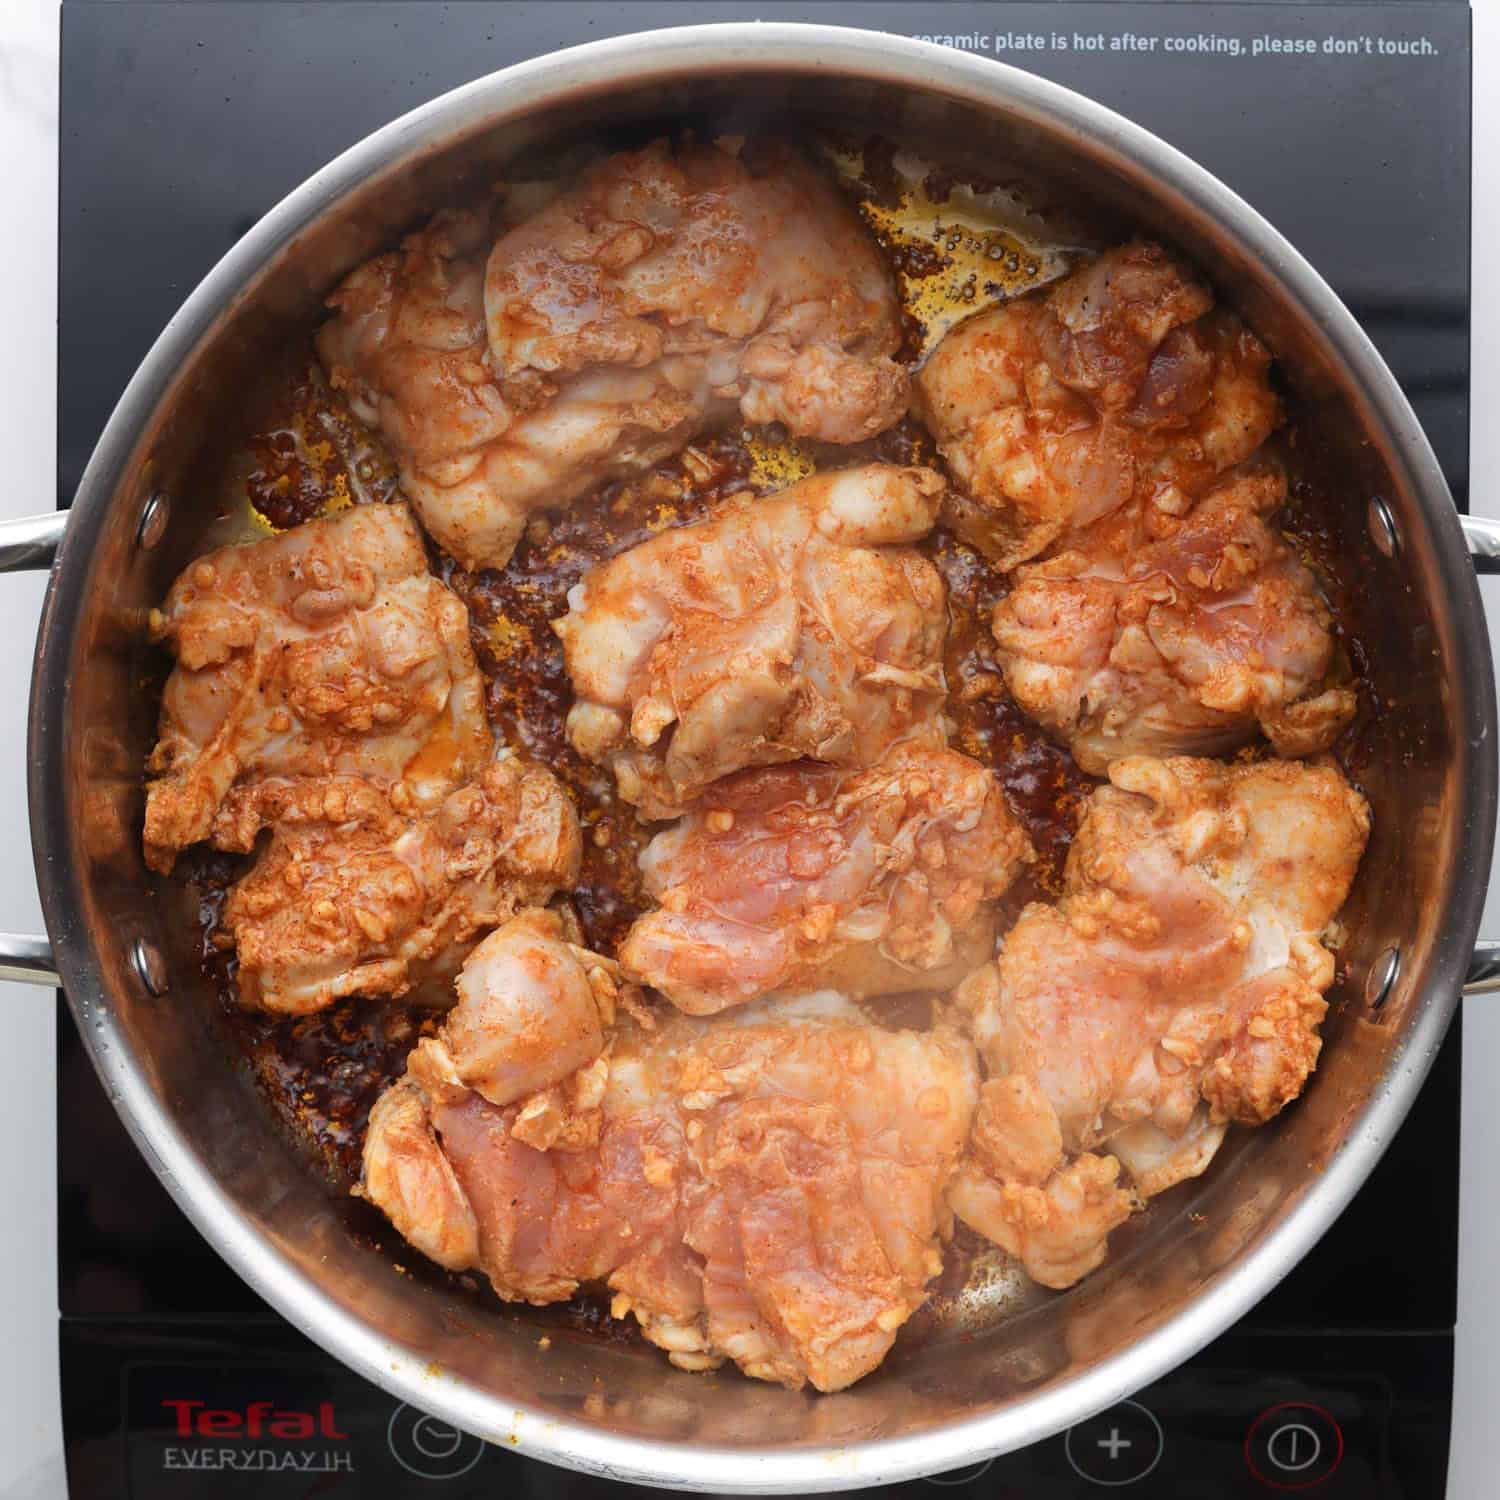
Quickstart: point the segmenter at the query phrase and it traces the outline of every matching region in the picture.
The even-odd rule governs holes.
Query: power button
[[[1344,1451],[1344,1437],[1337,1421],[1325,1409],[1308,1403],[1287,1402],[1264,1410],[1250,1426],[1245,1443],[1245,1460],[1252,1475],[1267,1488],[1286,1491],[1310,1489],[1328,1479],[1340,1465]]]

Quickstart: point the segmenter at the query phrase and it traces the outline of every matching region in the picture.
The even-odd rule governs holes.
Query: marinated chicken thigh
[[[145,844],[148,865],[169,872],[180,849],[208,837],[230,788],[273,776],[357,775],[405,785],[414,805],[429,808],[489,758],[491,739],[483,708],[483,686],[470,645],[467,612],[455,595],[429,573],[421,537],[406,505],[359,506],[257,542],[221,548],[189,564],[151,619],[152,639],[167,643],[177,660],[163,693],[158,743],[148,763]]]
[[[495,1106],[520,1105],[511,1134],[535,1149],[578,1151],[598,1145],[610,1047],[617,1020],[627,1017],[648,1031],[655,1023],[637,988],[622,977],[618,964],[568,940],[562,918],[555,912],[533,909],[520,912],[476,946],[464,964],[456,985],[457,1002],[447,1017],[438,1042],[457,1079]]]
[[[1323,937],[1349,890],[1369,833],[1369,807],[1333,765],[1275,761],[1227,766],[1207,760],[1132,757],[1112,764],[1109,785],[1095,792],[1068,859],[1065,894],[1057,906],[1028,905],[997,958],[957,992],[989,1073],[977,1115],[973,1145],[948,1194],[957,1215],[1021,1258],[1035,1280],[1067,1286],[1103,1260],[1106,1233],[1129,1213],[1135,1195],[1117,1180],[1122,1163],[1139,1195],[1153,1194],[1205,1168],[1229,1123],[1262,1124],[1297,1096],[1316,1063],[1334,958]]]
[[[1007,809],[997,780],[986,767],[949,749],[900,746],[877,768],[851,773],[805,762],[742,772],[710,787],[700,805],[651,841],[640,860],[647,890],[661,907],[637,920],[618,951],[624,971],[692,1014],[709,1014],[769,993],[832,987],[852,996],[950,988],[994,951],[995,917],[992,906],[1032,854],[1029,842]]]
[[[1279,406],[1268,382],[1269,354],[1232,313],[1215,309],[1212,294],[1189,270],[1157,245],[1136,241],[1098,256],[1040,295],[1021,298],[968,318],[945,337],[917,379],[917,403],[957,483],[948,510],[956,531],[1005,571],[1128,504],[1167,516],[1180,516],[1217,476],[1248,459],[1279,424]]]
[[[846,444],[869,437],[895,422],[907,409],[908,377],[892,358],[900,342],[900,312],[891,275],[851,207],[803,158],[781,144],[724,139],[712,145],[656,143],[598,161],[571,187],[495,238],[486,213],[449,214],[354,272],[330,300],[338,315],[319,333],[320,357],[363,421],[380,428],[401,461],[402,483],[434,537],[466,567],[504,566],[532,509],[565,503],[607,480],[640,471],[683,446],[708,423],[738,412],[750,422],[783,422],[792,433]]]
[[[771,497],[733,499],[703,523],[663,532],[589,573],[571,593],[569,614],[555,623],[577,699],[566,722],[571,743],[586,758],[612,765],[621,795],[652,819],[674,816],[717,779],[740,769],[807,758],[843,766],[873,766],[893,744],[906,739],[943,743],[945,592],[935,567],[911,548],[934,524],[943,486],[931,470],[876,465],[815,476]]]
[[[996,606],[992,622],[999,664],[1015,702],[1070,748],[1080,767],[1100,775],[1122,755],[1225,752],[1262,730],[1283,755],[1304,755],[1328,748],[1356,710],[1354,690],[1324,685],[1334,652],[1332,620],[1313,575],[1267,520],[1285,500],[1285,480],[1280,471],[1267,467],[1227,476],[1180,517],[1160,517],[1155,536],[1145,536],[1129,515],[1114,516],[1077,535],[1068,549],[1016,571],[1014,588]]]
[[[393,997],[405,994],[419,978],[451,976],[466,946],[483,930],[571,885],[577,879],[581,844],[575,808],[551,773],[503,754],[429,810],[420,809],[401,781],[387,787],[358,776],[267,780],[231,791],[214,823],[217,847],[249,853],[263,825],[273,829],[253,868],[235,885],[223,910],[223,930],[235,940],[241,1003],[270,1011],[297,1014],[315,1011],[346,995]]]
[[[597,1102],[598,1136],[579,1134],[544,1151],[526,1142],[527,1100],[498,1105],[465,1082],[463,1048],[449,1035],[418,1044],[404,1077],[376,1105],[366,1143],[363,1190],[419,1248],[453,1269],[481,1268],[502,1298],[542,1303],[566,1299],[583,1283],[609,1286],[616,1316],[634,1315],[647,1336],[684,1369],[706,1369],[732,1358],[747,1375],[794,1387],[841,1390],[878,1365],[941,1265],[942,1190],[966,1136],[978,1081],[971,1048],[953,1031],[895,1032],[872,1026],[847,1000],[826,993],[746,1008],[711,1023],[676,1016],[653,1030],[625,1020],[575,1077],[605,1075],[585,1088]],[[582,1055],[595,1047],[584,994],[591,958],[571,949],[548,959]],[[509,1009],[509,986],[520,983],[528,1016],[542,995],[532,974],[509,974],[485,996]],[[486,943],[469,962],[484,965]]]

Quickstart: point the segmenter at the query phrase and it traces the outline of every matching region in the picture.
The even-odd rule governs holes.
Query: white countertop
[[[0,167],[7,189],[0,197],[0,243],[6,247],[6,270],[0,278],[0,320],[5,358],[0,363],[0,453],[10,454],[0,515],[51,510],[55,496],[56,225],[58,10],[56,0],[0,0]],[[64,1488],[57,1369],[54,1027],[47,991],[0,984],[0,1014],[35,1017],[35,1024],[12,1026],[4,1087],[0,1089],[0,1140],[12,1143],[0,1168],[5,1212],[0,1213],[0,1500],[63,1500]],[[1500,1299],[1492,1279],[1500,1255],[1500,1113],[1491,1104],[1500,1067],[1500,995],[1468,1006],[1465,1025],[1460,1271],[1456,1393],[1449,1491],[1450,1500],[1485,1500],[1496,1493],[1500,1468]],[[41,931],[27,848],[23,741],[30,668],[28,644],[43,592],[43,579],[30,576],[0,579],[15,649],[0,655],[0,784],[11,856],[0,864],[0,930]],[[1474,0],[1474,257],[1476,268],[1492,267],[1500,241],[1500,0]],[[1500,284],[1489,274],[1474,277],[1473,438],[1474,510],[1500,518],[1500,482],[1485,484],[1500,464]],[[1500,655],[1500,577],[1484,581],[1493,641]],[[1500,936],[1500,889],[1488,902],[1485,930]]]

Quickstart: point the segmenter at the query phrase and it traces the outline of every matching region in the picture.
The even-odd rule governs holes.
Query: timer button
[[[481,1440],[404,1403],[393,1412],[387,1427],[387,1443],[390,1454],[403,1469],[418,1479],[449,1480],[466,1474],[481,1461],[487,1445]]]
[[[1323,1408],[1305,1403],[1290,1402],[1278,1404],[1261,1413],[1250,1427],[1245,1444],[1245,1460],[1252,1475],[1264,1486],[1281,1491],[1306,1490],[1325,1481],[1338,1469],[1344,1454],[1344,1436],[1335,1418]]]

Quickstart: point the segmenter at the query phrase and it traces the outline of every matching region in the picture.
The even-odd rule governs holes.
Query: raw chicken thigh
[[[416,806],[430,806],[489,759],[491,739],[483,708],[483,686],[469,641],[467,611],[455,595],[429,573],[421,537],[406,505],[366,505],[260,541],[211,551],[186,568],[151,621],[152,639],[169,644],[177,662],[163,693],[158,743],[149,761],[145,832],[146,862],[155,870],[170,871],[180,850],[208,837],[230,788],[270,776],[362,775],[405,784]]]
[[[848,1001],[829,993],[742,1009],[711,1024],[680,1016],[650,1030],[621,1017],[612,1039],[606,1034],[617,983],[606,962],[534,930],[519,939],[526,947],[551,946],[544,962],[492,964],[491,945],[509,944],[515,922],[475,950],[460,985],[460,1001],[442,1036],[418,1044],[404,1077],[376,1105],[366,1143],[363,1190],[417,1247],[451,1269],[481,1268],[502,1298],[540,1303],[564,1300],[585,1283],[607,1284],[615,1316],[635,1315],[645,1334],[684,1369],[709,1369],[730,1358],[752,1377],[827,1391],[844,1388],[878,1365],[941,1265],[942,1190],[966,1137],[977,1085],[972,1049],[953,1032],[892,1032],[873,1026]],[[568,1039],[568,1061],[595,1054],[563,1084],[537,1066],[531,1018],[541,1016],[550,984],[560,1016],[545,1025]],[[563,1089],[574,1127],[547,1150],[528,1143],[541,1095]],[[477,1006],[529,1019],[514,1030],[470,1030]],[[498,1105],[482,1089],[499,1068],[507,1079]],[[501,1057],[509,1039],[526,1065],[513,1074]],[[523,1082],[543,1085],[540,1094],[511,1098]],[[477,1069],[470,1039],[483,1041]]]
[[[230,793],[214,826],[215,843],[222,848],[250,853],[261,825],[273,828],[269,841],[249,873],[237,883],[224,907],[223,928],[237,945],[239,994],[244,1005],[296,1015],[320,1009],[342,996],[397,997],[423,977],[451,975],[468,942],[521,908],[545,901],[577,879],[581,846],[576,810],[553,775],[503,753],[473,779],[453,791],[432,811],[418,810],[402,782],[386,788],[359,775],[268,781]]]
[[[943,486],[927,469],[871,465],[809,478],[772,497],[731,501],[703,523],[663,532],[589,573],[570,595],[570,612],[556,624],[577,698],[567,723],[570,742],[586,758],[612,765],[621,795],[654,820],[677,814],[717,779],[740,769],[807,758],[845,766],[872,766],[899,740],[943,743],[945,595],[938,571],[910,547],[934,525]]]
[[[1151,1195],[1206,1168],[1229,1122],[1262,1124],[1298,1095],[1316,1062],[1335,958],[1322,939],[1349,890],[1367,840],[1370,811],[1333,765],[1275,761],[1229,766],[1206,760],[1134,757],[1113,763],[1110,784],[1095,793],[1070,854],[1061,903],[1026,907],[995,962],[978,971],[957,993],[989,1073],[977,1115],[973,1148],[948,1193],[958,1216],[1022,1259],[1032,1277],[1050,1286],[1068,1285],[1103,1260],[1107,1232],[1129,1214],[1137,1195]],[[1117,1182],[1122,1163],[1135,1192]]]
[[[949,502],[950,517],[958,533],[1005,571],[1130,503],[1171,516],[1181,515],[1216,477],[1250,457],[1278,425],[1281,411],[1268,382],[1269,354],[1233,314],[1215,309],[1212,294],[1189,270],[1156,244],[1135,242],[1097,256],[1041,295],[1021,298],[968,318],[945,337],[917,379],[917,405],[957,483]]]
[[[771,992],[831,987],[853,996],[950,988],[994,951],[995,902],[1031,855],[1030,843],[1007,809],[997,780],[985,766],[947,749],[899,746],[878,768],[851,773],[806,763],[742,772],[709,788],[700,806],[652,841],[641,858],[647,891],[661,907],[637,920],[618,951],[624,971],[692,1014],[709,1014]]]
[[[809,163],[781,143],[725,140],[709,145],[655,143],[596,162],[578,183],[495,239],[484,212],[447,215],[352,273],[330,300],[338,313],[319,334],[319,356],[362,420],[381,429],[400,461],[403,487],[437,541],[468,568],[505,565],[532,509],[562,505],[603,482],[645,469],[680,448],[708,424],[738,412],[749,422],[783,422],[792,433],[845,444],[867,438],[895,422],[907,409],[908,377],[892,358],[901,340],[900,310],[890,273],[853,210]]]
[[[1186,269],[1158,246],[1137,242],[1104,253],[1038,297],[1022,298],[967,320],[945,338],[919,378],[921,405],[956,481],[948,516],[961,534],[1005,570],[1027,561],[993,615],[999,662],[1014,700],[1070,748],[1082,768],[1099,774],[1121,756],[1223,752],[1263,731],[1283,755],[1306,755],[1328,748],[1356,710],[1354,691],[1326,682],[1334,656],[1332,621],[1314,577],[1272,525],[1285,497],[1285,479],[1272,462],[1249,462],[1280,421],[1265,349]]]
[[[1260,730],[1285,755],[1304,755],[1328,748],[1356,710],[1352,688],[1324,684],[1334,653],[1332,619],[1312,574],[1267,520],[1285,500],[1285,478],[1270,466],[1228,476],[1179,518],[1160,518],[1155,538],[1142,536],[1129,517],[1110,518],[1081,534],[1067,550],[1016,571],[1014,589],[997,604],[992,621],[999,662],[1014,700],[1068,747],[1082,768],[1100,775],[1122,755],[1210,753],[1234,749]]]

